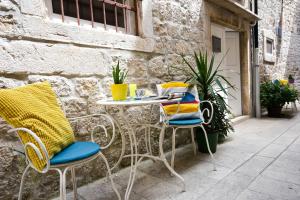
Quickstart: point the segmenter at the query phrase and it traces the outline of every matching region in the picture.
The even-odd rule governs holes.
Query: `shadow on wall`
[[[291,74],[295,79],[295,86],[299,91],[300,87],[300,51],[299,47],[300,43],[300,1],[298,0],[298,2],[296,3],[293,20],[293,29],[291,33],[290,44],[288,49],[287,60],[287,69],[285,73],[285,77],[287,77]]]

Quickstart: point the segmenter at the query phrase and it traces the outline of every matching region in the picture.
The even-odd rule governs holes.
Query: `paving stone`
[[[286,159],[295,161],[299,161],[300,163],[300,153],[296,152],[288,151],[283,152],[280,156],[280,159]]]
[[[168,182],[161,181],[160,183],[154,186],[147,189],[148,190],[143,191],[142,196],[152,200],[157,199],[157,200],[162,199],[168,197],[174,193],[178,193],[182,192],[182,190],[180,186],[168,183]]]
[[[169,196],[168,198],[170,198],[172,200],[197,200],[198,196],[198,192],[199,194],[198,190],[196,190],[193,192],[189,191],[177,193],[173,193],[175,194]]]
[[[264,149],[260,152],[259,151],[258,155],[268,157],[274,158],[276,157],[286,149],[286,146],[285,145],[275,144],[271,144],[269,145]]]
[[[269,195],[276,196],[281,198],[296,199],[296,198],[300,199],[300,185],[297,185],[292,183],[284,182],[272,179],[262,176],[258,178],[249,186],[249,189],[255,191]]]
[[[293,143],[296,144],[300,144],[300,137]]]
[[[241,151],[236,151],[236,153],[235,154],[217,153],[214,156],[217,164],[225,167],[233,169],[237,167],[250,158],[252,154],[246,154]],[[206,157],[202,157],[199,159],[203,159],[203,160],[208,162],[212,160],[211,159],[209,156],[204,156]]]
[[[267,194],[257,192],[253,191],[246,189],[248,190],[246,190],[239,195],[235,200],[287,200],[289,199],[285,199],[278,197]]]
[[[280,157],[268,168],[276,167],[281,168],[281,170],[289,172],[289,171],[293,171],[300,172],[300,161],[291,160],[289,159],[285,159],[281,157]]]
[[[216,171],[213,170],[213,163],[207,162],[203,162],[202,160],[202,162],[195,166],[187,169],[177,170],[180,174],[182,174],[187,181],[189,181],[190,178],[194,178],[199,179],[205,177],[214,178],[212,179],[220,180],[229,174],[232,170],[232,169],[225,167],[224,167],[220,165],[216,165]]]
[[[274,144],[278,144],[288,146],[293,143],[297,136],[298,135],[292,135],[294,136],[288,135],[282,135],[273,142]]]
[[[198,200],[231,200],[236,198],[240,193],[246,189],[253,179],[252,177],[235,172],[229,175],[222,180],[220,181],[204,194],[198,196]]]
[[[283,170],[282,168],[273,166],[269,168],[262,173],[262,176],[274,179],[279,181],[288,182],[300,185],[300,171],[291,171]]]
[[[246,175],[253,176],[255,177],[256,176],[264,170],[273,160],[274,159],[270,158],[259,156],[255,156],[246,162],[240,167],[235,171]]]
[[[289,149],[287,150],[296,152],[300,153],[300,143],[293,143],[292,145],[287,148]]]

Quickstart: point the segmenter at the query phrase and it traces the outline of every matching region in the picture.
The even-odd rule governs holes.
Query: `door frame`
[[[208,16],[207,18],[208,20],[206,24],[207,29],[206,36],[207,40],[205,41],[207,42],[206,46],[208,47],[208,51],[212,52],[211,31],[211,25],[213,24],[234,30],[235,31],[239,32],[239,43],[240,59],[241,93],[242,115],[252,115],[252,108],[251,89],[250,58],[250,26],[239,27],[235,27],[230,25],[227,26],[226,23],[221,23]]]

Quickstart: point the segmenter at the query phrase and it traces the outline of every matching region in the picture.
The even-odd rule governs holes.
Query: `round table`
[[[130,174],[127,187],[125,194],[125,200],[128,200],[135,180],[136,171],[137,169],[137,165],[141,162],[143,158],[147,157],[156,160],[162,161],[169,171],[174,175],[179,178],[182,182],[183,187],[183,191],[185,190],[185,186],[184,179],[176,172],[174,170],[169,164],[166,159],[163,149],[163,143],[166,125],[162,123],[161,127],[156,125],[147,124],[141,126],[149,126],[149,130],[148,135],[149,139],[149,143],[145,142],[146,144],[147,154],[139,154],[138,149],[138,145],[134,128],[134,125],[130,123],[128,119],[124,113],[124,107],[133,106],[159,105],[163,103],[170,103],[179,102],[182,98],[167,100],[169,99],[162,99],[146,98],[139,100],[129,99],[122,101],[114,101],[111,99],[98,100],[96,104],[104,106],[107,113],[109,115],[113,118],[115,123],[118,127],[120,131],[122,140],[122,149],[121,154],[119,159],[115,165],[112,170],[117,167],[123,158],[127,157],[131,158]],[[109,113],[109,109],[108,108],[113,106],[118,108],[121,119],[127,127],[130,145],[131,154],[125,156],[125,139],[124,132],[122,129],[119,121]],[[152,155],[150,137],[150,127],[161,129],[160,133],[159,142],[159,156]]]

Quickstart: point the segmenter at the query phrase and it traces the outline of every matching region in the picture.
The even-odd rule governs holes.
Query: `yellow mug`
[[[135,84],[129,84],[130,97],[133,98],[137,97],[136,96],[137,85]]]

